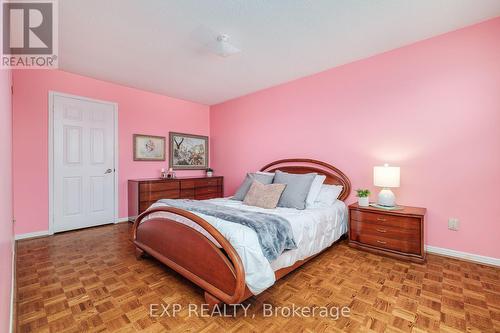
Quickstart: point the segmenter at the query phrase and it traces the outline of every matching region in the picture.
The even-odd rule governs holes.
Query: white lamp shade
[[[390,188],[393,187],[400,187],[400,168],[391,166],[386,164],[383,166],[375,166],[373,175],[374,179],[374,185],[378,187]]]

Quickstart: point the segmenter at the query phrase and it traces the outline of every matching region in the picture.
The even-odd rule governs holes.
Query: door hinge
[[[16,219],[14,217],[12,220],[13,225],[14,224],[16,223]]]

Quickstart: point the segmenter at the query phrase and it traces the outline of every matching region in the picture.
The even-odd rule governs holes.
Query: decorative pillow
[[[285,184],[287,185],[278,203],[278,207],[284,207],[300,209],[306,209],[306,200],[313,181],[317,174],[316,173],[300,174],[291,174],[277,170],[274,178],[273,183],[278,184]]]
[[[321,188],[320,192],[317,199],[316,200],[313,205],[313,207],[327,207],[333,205],[340,195],[343,189],[343,186],[339,185],[322,185]]]
[[[277,205],[280,198],[286,186],[285,184],[269,184],[265,185],[257,181],[253,181],[253,182],[244,199],[244,204],[268,209],[274,209]]]
[[[262,173],[256,174],[258,173],[248,173],[245,179],[241,185],[232,198],[233,200],[237,200],[242,201],[245,197],[252,184],[253,181],[255,180],[263,184],[271,184],[273,181],[274,175],[260,174]]]
[[[321,188],[323,184],[326,179],[326,175],[316,175],[316,176],[313,181],[306,200],[306,207],[309,207],[313,205],[317,198],[321,190]]]
[[[275,173],[271,172],[269,172],[257,171],[256,174],[272,175],[274,178]]]

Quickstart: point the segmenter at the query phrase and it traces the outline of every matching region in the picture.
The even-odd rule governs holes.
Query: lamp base
[[[386,188],[382,189],[378,195],[378,205],[388,207],[394,207],[395,205],[395,196],[393,192],[389,189]]]

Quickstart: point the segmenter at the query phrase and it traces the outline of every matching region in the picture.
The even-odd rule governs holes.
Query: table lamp
[[[378,195],[378,205],[388,207],[395,207],[395,197],[394,193],[389,188],[395,188],[400,186],[400,167],[389,166],[388,164],[384,164],[384,166],[375,166],[373,174],[374,178],[374,185],[383,188]]]

